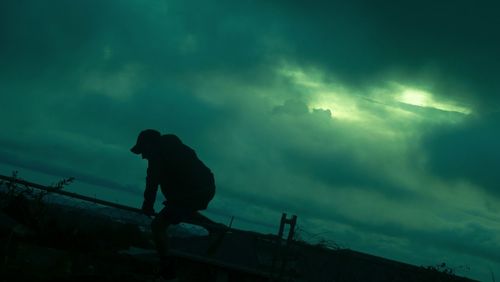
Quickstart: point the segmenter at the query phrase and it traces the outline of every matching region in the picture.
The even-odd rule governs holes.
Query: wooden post
[[[272,261],[271,272],[274,273],[275,269],[279,267],[279,271],[276,277],[273,273],[273,277],[280,279],[283,275],[286,269],[287,262],[287,258],[290,245],[293,240],[297,220],[297,216],[293,214],[290,219],[287,218],[287,214],[283,213],[281,218],[277,241],[276,246],[277,249]],[[282,242],[285,226],[287,224],[289,224],[288,236],[284,248],[282,246]]]
[[[280,226],[279,230],[278,235],[279,240],[283,237],[284,229],[287,219],[286,221],[287,214],[286,213],[282,213],[281,221],[280,222]]]
[[[287,241],[287,245],[290,244],[293,239],[295,233],[295,229],[297,218],[296,214],[295,216],[294,214],[291,219],[286,222],[290,224],[288,236]]]

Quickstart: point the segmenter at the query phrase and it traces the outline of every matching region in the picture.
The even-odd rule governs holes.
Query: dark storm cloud
[[[385,2],[382,6],[371,2],[369,8],[374,22],[378,24],[384,35],[380,40],[386,44],[388,54],[392,54],[392,60],[403,66],[419,67],[423,64],[429,64],[439,69],[443,81],[438,83],[441,94],[456,98],[466,98],[470,101],[483,106],[495,108],[499,106],[499,93],[500,88],[496,77],[499,72],[498,63],[500,55],[497,51],[500,47],[500,35],[497,31],[500,26],[500,20],[495,12],[500,7],[497,1],[480,1],[473,3],[469,1],[415,1],[411,2],[393,1]],[[465,97],[461,97],[460,90],[469,92]],[[457,85],[466,88],[461,89]]]
[[[444,83],[457,80],[476,87],[481,83],[490,90],[497,86],[492,80],[499,48],[496,36],[497,19],[491,6],[479,5],[470,6],[462,1],[400,3],[394,0],[375,5],[370,1],[337,2],[333,1],[316,1],[312,4],[301,1],[240,2],[222,1],[218,5],[170,1],[83,1],[76,2],[54,1],[49,5],[35,1],[4,2],[0,4],[0,28],[4,45],[0,44],[2,92],[7,93],[3,100],[10,115],[17,114],[26,124],[32,121],[31,114],[43,115],[53,126],[121,143],[128,128],[156,127],[177,132],[192,139],[211,124],[225,123],[226,111],[209,106],[191,95],[193,81],[185,77],[215,73],[239,75],[252,83],[272,65],[282,59],[299,63],[318,65],[350,82],[373,81],[392,68],[401,69],[410,76],[430,64],[445,72]],[[283,153],[298,171],[308,171],[326,183],[382,187],[390,184],[347,156],[326,154],[312,156],[298,152]],[[128,64],[140,64],[141,84],[131,91],[130,100],[122,101],[105,96],[97,90],[81,90],[81,79],[97,69],[97,76],[122,70]],[[307,112],[304,104],[289,102],[274,110],[293,114]],[[19,107],[17,93],[21,93],[31,107]],[[36,98],[50,93],[56,96],[33,104]],[[480,90],[476,98],[493,93]],[[203,120],[204,124],[192,123],[193,120]],[[495,98],[491,97],[489,104],[495,105]]]
[[[176,75],[183,73],[224,70],[237,68],[242,71],[247,68],[258,65],[267,54],[265,43],[265,25],[254,25],[255,18],[246,13],[244,4],[225,6],[207,4],[166,1],[152,1],[145,3],[138,1],[91,1],[74,2],[62,1],[54,1],[49,5],[35,1],[3,2],[1,7],[2,47],[3,74],[13,77],[21,75],[25,78],[35,79],[40,76],[55,75],[68,76],[63,70],[70,70],[72,74],[79,75],[88,68],[97,65],[110,71],[128,62],[139,62],[147,66],[151,77],[159,78],[163,74]],[[105,48],[111,53],[104,64]],[[191,8],[197,6],[196,11]]]
[[[441,95],[446,95],[459,101],[489,108],[497,108],[499,101],[499,88],[497,78],[499,70],[497,62],[500,61],[500,35],[497,31],[500,26],[500,20],[496,13],[499,7],[496,1],[480,1],[473,4],[469,1],[386,1],[382,3],[374,1],[352,1],[348,3],[333,1],[273,1],[279,20],[283,23],[280,34],[289,45],[290,58],[302,64],[320,65],[348,83],[362,85],[386,79],[388,74],[393,75],[392,79],[397,79],[425,87],[430,87]]]
[[[498,185],[500,182],[500,175],[497,168],[500,168],[500,152],[497,145],[500,144],[500,131],[498,131],[498,124],[500,124],[500,112],[493,113],[473,118],[464,125],[458,125],[454,127],[432,131],[424,140],[423,146],[428,158],[428,166],[429,170],[444,178],[467,181],[477,185],[485,189],[496,196],[500,196],[500,190]]]
[[[456,199],[433,181],[435,175],[455,180],[464,179],[492,191],[499,179],[492,171],[499,166],[496,145],[500,139],[493,127],[500,121],[496,114],[461,125],[466,115],[392,101],[399,90],[388,87],[379,97],[367,90],[391,82],[429,92],[437,102],[457,104],[478,113],[483,108],[498,107],[497,63],[499,59],[498,19],[494,5],[483,2],[445,1],[310,1],[148,1],[36,1],[0,1],[0,119],[4,121],[0,135],[0,162],[57,175],[72,176],[92,184],[140,194],[144,183],[145,163],[128,151],[141,129],[150,128],[178,134],[186,144],[191,145],[215,172],[219,192],[211,208],[223,214],[231,213],[262,224],[282,211],[296,212],[302,222],[316,222],[306,227],[318,229],[341,225],[352,231],[344,241],[363,240],[370,249],[380,245],[373,233],[415,242],[407,251],[429,255],[424,249],[429,244],[436,247],[484,257],[498,262],[498,256],[489,254],[487,248],[498,227],[484,228],[484,216],[490,216],[474,200],[469,190],[458,196],[464,207],[475,212],[474,218],[456,216],[457,205],[443,200]],[[424,148],[428,161],[428,174],[421,172],[417,146],[425,130]],[[457,230],[441,226],[449,216]],[[478,224],[460,225],[477,219]],[[429,216],[422,221],[421,212]]]
[[[139,62],[147,66],[147,76],[159,78],[164,74],[172,76],[197,72],[230,72],[237,69],[239,74],[257,80],[266,68],[281,60],[307,65],[312,64],[320,66],[349,83],[376,83],[390,72],[397,72],[398,78],[414,82],[427,77],[426,72],[440,77],[439,81],[423,82],[420,84],[433,83],[441,95],[449,95],[462,101],[492,107],[497,105],[499,88],[497,81],[500,41],[497,30],[500,24],[495,12],[497,4],[483,0],[473,5],[466,1],[423,1],[413,2],[385,1],[381,4],[370,1],[337,2],[333,1],[317,1],[310,3],[299,1],[273,1],[267,2],[245,1],[220,1],[216,4],[169,1],[151,1],[146,4],[138,1],[55,1],[48,5],[33,1],[2,2],[1,19],[3,76],[14,78],[20,75],[25,78],[68,76],[63,70],[70,70],[76,76],[97,64],[104,69],[113,70],[128,62]],[[102,57],[105,47],[111,51],[105,64]],[[483,96],[496,103],[484,103]]]

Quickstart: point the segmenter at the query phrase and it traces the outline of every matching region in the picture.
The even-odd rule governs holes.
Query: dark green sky
[[[500,276],[500,173],[500,130],[500,88],[498,63],[500,59],[500,7],[492,1],[347,1],[202,1],[132,0],[40,1],[21,0],[0,2],[0,119],[0,162],[3,175],[14,169],[35,181],[45,181],[40,172],[54,178],[74,176],[78,179],[71,190],[140,206],[146,163],[129,152],[139,131],[149,127],[176,134],[193,147],[216,174],[218,193],[208,213],[232,216],[261,224],[253,227],[262,231],[277,222],[282,211],[297,214],[302,228],[351,248],[420,265],[448,262],[458,273],[480,279],[489,279],[489,267]],[[464,273],[458,266],[469,265],[471,270]]]

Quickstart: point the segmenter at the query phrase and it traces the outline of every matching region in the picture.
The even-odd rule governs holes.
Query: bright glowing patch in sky
[[[279,71],[285,76],[290,78],[296,85],[301,87],[309,94],[308,99],[308,103],[309,111],[314,111],[315,109],[324,110],[329,110],[331,113],[333,118],[345,120],[358,121],[362,120],[363,113],[357,109],[356,100],[360,98],[348,92],[348,90],[338,84],[328,84],[323,82],[323,74],[317,70],[313,70],[306,72],[297,68],[285,68]]]
[[[399,100],[400,101],[404,103],[417,106],[424,107],[428,106],[430,103],[430,94],[426,92],[418,90],[410,89],[404,90]]]
[[[396,97],[396,100],[402,103],[421,107],[438,109],[438,110],[450,112],[455,112],[465,114],[470,114],[471,110],[465,107],[459,106],[449,101],[437,101],[431,93],[421,90],[406,87],[401,85],[397,88],[401,88],[401,94]]]
[[[363,119],[363,113],[359,111],[356,105],[356,100],[351,97],[346,97],[346,93],[332,92],[321,92],[314,95],[309,102],[309,107],[311,111],[315,109],[330,110],[334,118],[338,119],[354,121],[359,121]]]
[[[443,115],[437,118],[438,111],[434,114],[413,110],[410,106],[432,109],[444,112],[452,112],[463,115],[471,114],[471,110],[446,99],[439,99],[433,93],[420,89],[414,88],[395,82],[389,82],[382,88],[372,89],[368,88],[362,93],[355,92],[344,85],[325,79],[326,74],[316,69],[305,70],[292,67],[286,67],[280,70],[281,74],[291,80],[306,96],[309,111],[312,112],[316,109],[327,110],[331,112],[332,118],[343,121],[360,123],[371,127],[386,128],[390,131],[392,118],[399,120],[419,120],[423,119],[442,120]],[[455,121],[456,117],[443,116],[451,122]]]

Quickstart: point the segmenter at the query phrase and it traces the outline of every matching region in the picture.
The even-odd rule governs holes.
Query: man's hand
[[[141,209],[143,213],[144,214],[148,216],[152,216],[155,215],[155,211],[153,207],[149,205],[148,205],[145,203],[144,202]]]

